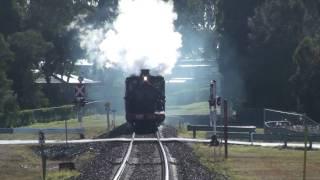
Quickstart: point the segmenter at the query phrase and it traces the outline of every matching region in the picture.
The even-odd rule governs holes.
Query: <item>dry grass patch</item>
[[[92,116],[87,116],[83,118],[83,126],[85,129],[85,134],[86,138],[92,138],[96,137],[101,134],[105,133],[107,128],[106,116],[104,115],[90,115]],[[32,139],[37,140],[39,135],[35,134],[0,134],[0,139],[3,140],[9,140],[18,139],[22,140],[27,139]],[[65,126],[65,122],[63,121],[53,121],[55,122],[43,123],[36,123],[29,126],[26,127],[28,128],[64,128]],[[50,134],[46,135],[46,139],[59,139],[64,140],[65,138],[65,134],[63,133],[61,134]],[[71,119],[67,121],[68,128],[78,128],[79,126],[77,119]],[[117,115],[119,116],[116,116],[116,125],[119,125],[125,122],[125,117],[121,115]],[[79,139],[79,135],[77,134],[69,134],[68,137],[70,139]]]
[[[40,158],[38,158],[36,154],[33,153],[31,149],[26,146],[18,145],[20,146],[6,145],[0,145],[0,179],[3,180],[10,180],[17,179],[32,180],[41,179],[40,162]]]
[[[229,146],[229,156],[228,160],[217,162],[213,160],[212,148],[206,145],[198,144],[194,145],[194,149],[201,162],[211,170],[219,172],[228,175],[232,179],[241,179],[245,180],[250,179],[288,179],[302,179],[303,155],[303,151],[290,149],[268,148],[263,147],[243,146],[235,145]],[[308,151],[307,170],[307,179],[319,179],[320,175],[320,151]]]
[[[230,177],[230,179],[241,180],[282,180],[280,179],[287,180],[287,179],[294,180],[302,180],[303,164],[303,150],[288,149],[264,147],[251,146],[229,145],[229,158],[226,160],[222,160],[218,162],[213,160],[213,148],[205,144],[194,144],[193,147],[196,154],[199,158],[202,164],[209,168],[213,172],[218,172],[226,175]],[[307,180],[318,180],[320,177],[320,150],[307,151]],[[188,131],[184,128],[180,128],[179,131],[179,136],[184,137],[192,137],[192,132]],[[206,138],[206,133],[204,132],[197,132],[197,138]],[[222,156],[224,156],[224,150],[222,147]]]

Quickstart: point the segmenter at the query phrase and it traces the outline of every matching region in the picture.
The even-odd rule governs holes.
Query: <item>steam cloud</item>
[[[175,31],[174,22],[177,18],[177,15],[174,11],[172,0],[166,2],[162,0],[120,0],[118,9],[119,14],[115,21],[111,24],[107,23],[101,28],[95,28],[92,26],[79,27],[80,34],[81,48],[85,49],[89,60],[94,61],[101,66],[121,68],[125,73],[132,74],[137,74],[143,68],[148,68],[158,74],[165,74],[170,73],[176,62],[179,57],[179,50],[182,45],[181,34]],[[73,22],[68,28],[75,28],[77,22]],[[79,16],[80,19],[85,16]]]

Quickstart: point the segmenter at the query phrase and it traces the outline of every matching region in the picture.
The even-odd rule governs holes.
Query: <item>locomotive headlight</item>
[[[143,76],[143,81],[148,81],[148,77],[147,76]]]

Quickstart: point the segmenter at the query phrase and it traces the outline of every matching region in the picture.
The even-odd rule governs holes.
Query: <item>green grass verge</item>
[[[178,129],[179,135],[181,137],[189,138],[193,138],[193,132],[191,131],[187,131],[187,130],[186,126],[184,126]],[[203,131],[197,131],[196,137],[198,138],[202,138],[203,139],[207,138],[207,132]]]
[[[166,108],[166,115],[207,115],[209,114],[208,103],[206,102],[197,102],[195,103],[190,104],[186,105],[182,105],[168,106]]]
[[[92,116],[87,116],[83,118],[83,126],[85,129],[85,134],[86,138],[93,138],[105,132],[106,132],[107,126],[106,116],[104,115],[90,115]],[[24,127],[31,128],[64,128],[65,126],[65,121],[53,121],[55,122],[43,123],[37,123]],[[36,134],[0,134],[0,139],[23,139],[38,139],[38,135]],[[79,123],[77,119],[71,119],[67,121],[67,126],[70,128],[75,128],[79,127]],[[64,133],[60,134],[50,134],[46,135],[46,139],[62,139],[66,138]],[[125,119],[123,115],[119,115],[117,116],[116,117],[116,125],[119,125],[125,122]],[[67,138],[74,139],[79,139],[79,135],[75,134],[70,134]]]
[[[80,173],[77,171],[55,171],[48,173],[48,175],[47,180],[69,180],[73,177],[75,177],[79,175]]]
[[[302,179],[303,155],[303,151],[299,150],[264,147],[232,145],[229,145],[229,158],[225,160],[223,157],[224,155],[224,148],[216,148],[217,155],[221,150],[221,157],[214,159],[213,156],[213,148],[205,144],[194,144],[193,147],[195,153],[198,157],[201,163],[213,172],[218,172],[222,174],[227,175],[230,179],[241,180],[280,179]],[[320,151],[308,151],[307,156],[307,179],[318,179],[320,176]],[[186,137],[191,137],[192,133],[187,131],[184,129],[179,129],[179,136]],[[199,134],[199,138],[206,136]]]

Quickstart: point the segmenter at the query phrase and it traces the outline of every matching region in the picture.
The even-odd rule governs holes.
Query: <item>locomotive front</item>
[[[142,69],[140,76],[131,76],[126,79],[125,105],[126,115],[126,119],[129,124],[135,129],[146,130],[155,130],[165,118],[165,82],[162,76],[151,76],[148,69]]]

